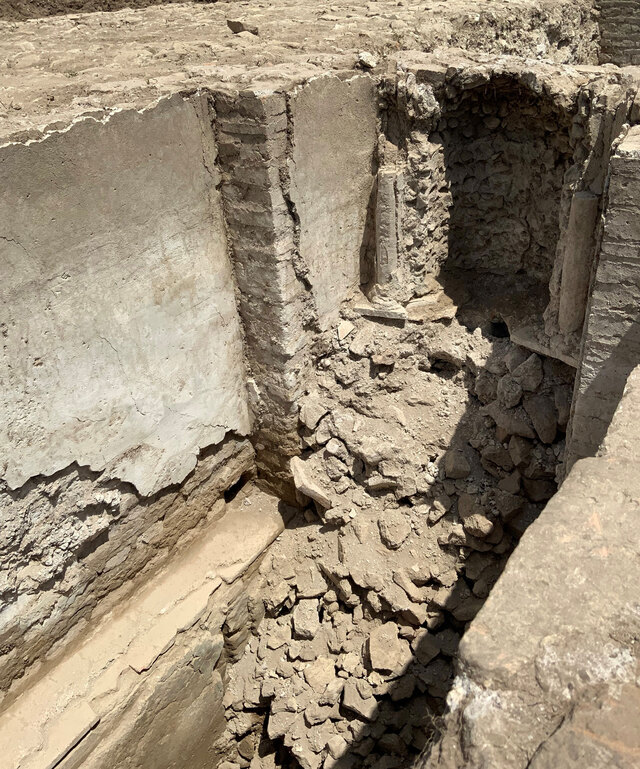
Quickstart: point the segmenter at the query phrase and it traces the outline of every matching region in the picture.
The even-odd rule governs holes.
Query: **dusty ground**
[[[230,761],[238,766],[288,765],[292,756],[305,769],[339,766],[400,767],[432,739],[452,678],[452,661],[461,635],[483,603],[519,537],[556,489],[554,475],[562,458],[573,371],[561,363],[533,355],[504,338],[471,330],[450,317],[453,309],[444,296],[432,292],[429,312],[440,321],[404,323],[365,316],[348,309],[342,323],[317,343],[315,384],[303,402],[300,414],[303,455],[291,463],[300,489],[315,501],[278,539],[263,568],[267,616],[241,662],[231,671],[232,681],[227,698],[229,730],[224,739],[240,751]]]
[[[269,3],[237,2],[206,4],[174,4],[135,10],[61,16],[20,22],[0,21],[0,138],[26,139],[51,123],[64,125],[86,112],[141,106],[169,93],[215,83],[242,86],[310,76],[322,71],[358,67],[358,53],[365,51],[381,61],[383,55],[400,49],[431,50],[452,45],[489,54],[508,53],[567,63],[595,62],[597,56],[596,29],[587,0],[572,2],[518,0],[507,4],[498,0],[445,2],[405,0],[372,0],[368,2],[304,3],[293,0],[277,0]],[[241,20],[250,30],[234,34],[226,21]],[[4,1],[5,18],[9,7]]]

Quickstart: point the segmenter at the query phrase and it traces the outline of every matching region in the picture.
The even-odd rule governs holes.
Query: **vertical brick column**
[[[596,6],[599,12],[600,41],[601,49],[601,60],[623,66],[640,64],[640,4],[635,0],[598,0]]]
[[[285,196],[286,163],[288,147],[288,120],[285,94],[281,92],[256,92],[215,93],[215,122],[219,151],[218,159],[222,175],[222,191],[230,245],[239,293],[239,307],[244,326],[247,360],[252,379],[254,406],[257,422],[254,431],[259,474],[279,493],[288,496],[289,486],[288,458],[298,453],[296,400],[302,377],[307,339],[305,328],[305,286],[295,273],[295,220]]]

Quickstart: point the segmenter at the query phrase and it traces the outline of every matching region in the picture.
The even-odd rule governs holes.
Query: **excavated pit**
[[[604,345],[591,318],[609,304],[610,274],[595,280],[600,247],[627,237],[630,217],[606,221],[613,154],[637,117],[635,75],[597,67],[555,65],[566,56],[591,62],[589,29],[568,48],[556,23],[541,36],[519,32],[508,42],[523,58],[438,48],[440,41],[483,49],[497,33],[493,17],[456,15],[417,51],[411,22],[418,6],[366,10],[381,41],[364,53],[350,4],[316,20],[316,9],[283,3],[283,32],[274,13],[245,6],[240,22],[220,7],[165,5],[138,16],[132,11],[25,22],[29,35],[49,41],[43,58],[5,23],[13,57],[30,50],[35,75],[12,66],[10,92],[32,94],[4,115],[0,165],[10,181],[0,193],[0,247],[5,258],[7,322],[0,325],[7,362],[1,498],[9,513],[3,530],[0,581],[0,751],[15,769],[183,769],[393,769],[431,761],[453,766],[458,740],[464,766],[481,704],[508,695],[485,690],[461,639],[487,631],[474,622],[527,529],[543,515],[577,457],[597,451],[585,427],[606,398],[612,415],[636,355],[621,343],[624,373],[590,390],[588,379]],[[118,40],[120,25],[137,29],[105,87],[97,83],[103,25]],[[39,83],[50,56],[60,70],[51,94]],[[606,343],[634,336],[617,327],[602,332]],[[163,39],[172,22],[179,27],[168,59]],[[62,4],[43,0],[34,15],[55,14]],[[474,697],[458,727],[452,729],[460,701]],[[21,17],[29,4],[14,2],[8,18]],[[191,40],[193,19],[201,21],[203,39]],[[612,192],[627,204],[628,179]],[[55,101],[61,122],[44,124]],[[428,4],[429,26],[443,8]],[[632,141],[619,157],[637,159]],[[211,42],[207,23],[223,28]],[[622,309],[638,305],[632,290]],[[549,733],[559,711],[552,701]]]
[[[227,754],[226,769],[249,766],[256,751],[262,766],[343,767],[398,767],[408,765],[437,739],[461,636],[483,604],[522,534],[556,491],[562,467],[575,373],[571,366],[511,342],[508,326],[543,321],[559,236],[558,214],[565,175],[577,143],[570,138],[571,118],[549,98],[540,98],[508,78],[500,78],[446,100],[428,127],[419,115],[412,131],[398,114],[387,115],[387,155],[406,151],[404,243],[408,257],[386,285],[369,280],[379,267],[364,261],[361,271],[374,302],[364,313],[358,294],[343,306],[340,320],[313,342],[313,370],[299,404],[300,457],[291,461],[296,487],[308,503],[274,544],[261,569],[267,616],[232,675],[226,697],[228,728],[223,740],[236,747]],[[376,316],[376,301],[405,302],[410,288],[422,311],[408,318]]]

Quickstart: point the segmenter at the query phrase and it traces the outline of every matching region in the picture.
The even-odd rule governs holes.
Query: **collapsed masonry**
[[[636,70],[593,65],[588,34],[571,40],[577,65],[447,50],[352,55],[356,70],[346,69],[341,48],[330,64],[292,59],[260,71],[200,69],[189,88],[173,74],[130,86],[129,105],[89,115],[52,81],[53,101],[67,121],[21,134],[29,115],[7,116],[0,145],[0,254],[4,270],[2,463],[0,767],[215,767],[401,767],[417,758],[431,766],[543,767],[570,752],[586,708],[609,698],[624,708],[637,697],[633,674],[639,635],[634,596],[624,596],[623,575],[605,559],[620,516],[633,515],[633,386],[621,403],[602,458],[588,461],[600,448],[631,371],[637,364],[636,190],[640,176]],[[591,558],[561,525],[568,563],[546,557],[554,550],[551,512],[571,518],[571,488],[577,498],[608,503],[589,520],[610,586],[590,593],[591,607],[564,627],[552,589]],[[607,720],[593,729],[596,759],[622,767],[638,746],[634,729],[614,742]],[[526,627],[532,651],[525,660],[520,600],[533,583],[545,597]],[[572,607],[597,573],[563,583],[563,600]],[[590,647],[574,662],[584,638],[605,635],[606,660]],[[620,503],[604,483],[605,466],[625,480]],[[469,46],[483,49],[492,20],[481,18]],[[565,47],[547,28],[544,50],[559,61]],[[522,28],[503,47],[542,44]],[[37,22],[45,36],[67,21]],[[19,27],[8,29],[8,46],[21,44]],[[593,460],[594,486],[582,468]],[[543,580],[529,571],[544,563]]]

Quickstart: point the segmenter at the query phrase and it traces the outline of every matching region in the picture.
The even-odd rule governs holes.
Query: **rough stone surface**
[[[524,536],[494,590],[460,643],[458,673],[448,699],[449,711],[442,740],[428,753],[424,767],[502,767],[600,766],[633,767],[640,745],[637,723],[639,702],[637,671],[638,618],[631,586],[637,583],[639,541],[633,523],[639,491],[638,476],[634,473],[640,370],[634,371],[609,431],[601,457],[577,461],[560,490]],[[561,559],[548,542],[563,542]]]
[[[0,742],[12,768],[18,766],[263,769],[398,769],[434,744],[447,702],[444,735],[428,759],[447,767],[621,765],[638,749],[632,717],[637,695],[633,538],[636,379],[632,378],[599,459],[578,465],[554,498],[565,465],[565,432],[595,441],[594,414],[606,430],[630,368],[635,364],[634,189],[637,181],[637,71],[595,66],[615,28],[616,55],[634,57],[634,20],[615,22],[626,3],[555,0],[339,3],[326,7],[278,0],[271,4],[188,4],[0,24],[0,258],[5,274],[3,454],[1,500],[7,511],[0,537]],[[3,17],[64,11],[60,0],[13,0],[0,8]],[[611,370],[605,387],[588,389],[597,362]],[[83,10],[113,10],[120,0],[86,0]],[[253,477],[278,499],[242,486]],[[572,420],[574,368],[581,370]]]
[[[608,198],[598,266],[587,311],[586,335],[570,429],[568,467],[578,458],[595,455],[605,436],[607,427],[619,401],[628,375],[638,361],[640,349],[635,312],[640,293],[637,280],[638,246],[640,239],[637,223],[637,190],[640,176],[640,128],[632,128],[620,145],[611,162]]]
[[[398,638],[397,627],[391,622],[383,625],[373,631],[369,638],[368,645],[368,652],[372,668],[381,672],[392,673],[401,673],[411,658],[407,642]]]
[[[210,86],[213,78],[235,83],[241,89],[253,80],[276,77],[284,71],[313,74],[354,67],[366,39],[371,53],[403,49],[428,50],[453,44],[468,50],[546,57],[558,62],[595,63],[597,58],[596,29],[588,0],[522,0],[506,9],[500,1],[492,0],[478,13],[476,0],[463,0],[444,6],[436,2],[411,2],[401,7],[393,0],[380,1],[375,9],[364,8],[361,2],[341,2],[320,12],[316,3],[303,4],[296,0],[278,0],[267,7],[256,5],[243,7],[242,22],[259,27],[260,37],[236,35],[227,27],[226,19],[237,15],[227,4],[176,4],[139,11],[127,10],[110,13],[37,20],[18,25],[2,20],[0,60],[6,63],[3,70],[0,136],[5,137],[65,120],[65,125],[88,110],[109,110],[125,103],[136,108],[184,88],[186,83],[193,89]],[[114,8],[120,0],[13,0],[0,6],[0,15],[6,18],[40,15],[48,9]],[[119,57],[104,56],[104,44],[118,45]],[[131,0],[130,5],[137,5],[147,0]]]
[[[313,599],[303,599],[297,604],[292,616],[293,628],[295,634],[298,638],[307,639],[313,639],[320,626],[318,614],[318,601]]]
[[[219,744],[223,722],[223,676],[227,662],[237,656],[248,639],[248,632],[238,637],[238,616],[250,627],[249,595],[255,586],[255,569],[250,568],[284,527],[277,500],[259,492],[246,490],[230,504],[222,519],[201,528],[198,538],[182,544],[169,565],[135,593],[122,591],[121,604],[96,622],[72,653],[50,663],[50,674],[22,682],[3,703],[0,738],[3,764],[31,769],[56,765],[65,757],[64,767],[99,767],[111,764],[138,766],[150,765],[166,769],[184,764],[204,768],[223,754]],[[243,528],[243,539],[235,535],[238,524]]]
[[[230,759],[242,762],[238,738],[249,727],[257,740],[266,721],[267,736],[281,747],[261,740],[261,758],[279,750],[305,767],[348,761],[356,767],[399,756],[411,761],[435,735],[433,721],[441,711],[452,682],[454,660],[462,633],[481,608],[499,576],[512,547],[556,489],[553,480],[564,445],[560,427],[551,446],[542,443],[531,426],[531,439],[503,436],[475,398],[476,379],[488,370],[503,372],[529,356],[506,339],[480,337],[453,319],[445,329],[433,320],[410,326],[387,325],[367,316],[358,317],[348,302],[341,311],[354,327],[342,340],[332,327],[318,340],[313,377],[299,407],[299,431],[302,454],[293,464],[304,463],[307,484],[320,487],[333,501],[330,509],[314,503],[297,515],[265,561],[263,571],[266,617],[241,664],[232,670],[232,691],[227,708]],[[535,396],[571,386],[573,370],[542,359],[543,377]],[[452,451],[465,459],[464,477],[447,477],[447,459]],[[257,720],[248,727],[249,714]]]

